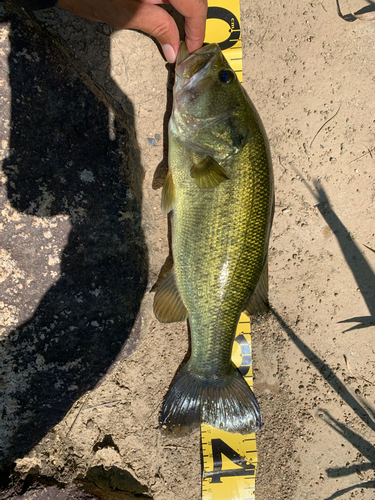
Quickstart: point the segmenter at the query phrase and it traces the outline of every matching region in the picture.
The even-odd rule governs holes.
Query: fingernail
[[[162,46],[162,49],[164,53],[166,60],[170,63],[174,63],[176,60],[176,54],[172,46],[168,44],[166,44]]]

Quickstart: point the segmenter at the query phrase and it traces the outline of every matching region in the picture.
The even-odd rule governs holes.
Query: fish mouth
[[[185,42],[181,42],[180,45],[176,60],[176,66],[175,71],[177,76],[185,80],[189,79],[201,72],[208,66],[217,54],[220,53],[220,47],[216,44],[207,44],[189,55],[189,53]]]
[[[184,136],[185,142],[190,136],[189,142],[199,149],[199,145],[195,143],[193,138],[203,129],[223,120],[227,115],[232,113],[232,109],[218,116],[212,117],[202,117],[200,112],[191,108],[192,102],[199,98],[200,93],[206,88],[213,76],[212,68],[215,68],[222,56],[220,48],[217,44],[207,44],[189,55],[185,42],[181,42],[176,60],[173,107],[172,112],[172,120],[178,133]],[[210,154],[216,154],[213,148]]]

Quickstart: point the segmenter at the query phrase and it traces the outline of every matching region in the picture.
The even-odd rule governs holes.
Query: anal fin
[[[186,320],[188,316],[188,312],[182,300],[176,284],[173,268],[172,271],[167,275],[159,289],[156,293],[154,299],[154,314],[160,322],[167,323],[182,321]]]

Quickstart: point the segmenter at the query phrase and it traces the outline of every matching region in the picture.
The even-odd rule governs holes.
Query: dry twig
[[[310,144],[310,149],[315,139],[322,129],[332,120],[336,117],[340,110],[342,102],[341,104],[341,101],[338,109],[335,114],[322,125],[317,132],[312,140]]]
[[[371,158],[373,158],[372,153],[375,152],[375,147],[371,149],[370,150],[367,146],[368,151],[364,153],[360,156],[357,158],[356,158],[350,162],[350,164],[361,159],[362,158],[368,155],[369,154]]]

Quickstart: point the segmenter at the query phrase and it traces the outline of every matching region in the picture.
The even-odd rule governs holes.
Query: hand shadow
[[[3,243],[7,248],[35,278],[28,292],[20,291],[15,297],[27,304],[29,294],[38,288],[38,277],[50,272],[43,256],[45,241],[36,221],[42,222],[61,215],[70,221],[71,229],[62,255],[60,277],[44,295],[31,318],[0,338],[0,468],[23,456],[62,419],[71,405],[86,391],[94,388],[120,353],[124,356],[134,347],[126,344],[138,313],[147,282],[148,257],[141,225],[141,189],[143,174],[136,142],[127,131],[134,129],[133,119],[129,118],[125,127],[117,121],[115,127],[116,138],[108,134],[108,110],[83,83],[78,73],[45,34],[38,36],[25,14],[9,13],[0,20],[10,25],[8,67],[11,90],[11,102],[9,155],[1,165],[6,177],[4,197],[17,212],[33,217],[24,218],[27,227],[20,230],[7,223]],[[101,40],[109,54],[109,37]],[[133,106],[125,95],[121,95],[129,110]],[[59,242],[67,240],[63,233]]]

